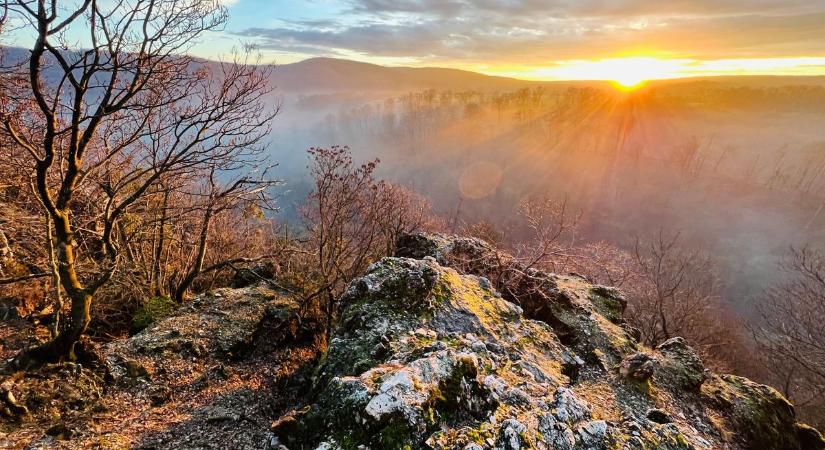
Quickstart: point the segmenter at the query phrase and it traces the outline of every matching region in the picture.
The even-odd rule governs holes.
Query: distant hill
[[[605,86],[604,81],[538,81],[487,75],[465,70],[434,67],[393,67],[342,59],[319,57],[293,63],[275,66],[271,80],[274,87],[284,92],[306,93],[411,91],[427,89],[444,90],[471,90],[492,91],[544,86],[560,87]],[[651,86],[689,88],[694,89],[712,87],[726,88],[735,87],[777,87],[789,85],[806,86],[825,86],[825,76],[717,76],[658,80],[650,81]],[[15,47],[2,47],[4,64],[27,59],[30,50]]]
[[[444,90],[506,90],[527,87],[549,86],[558,87],[604,86],[603,81],[538,81],[486,75],[466,70],[432,67],[393,67],[334,58],[312,58],[300,62],[276,66],[272,79],[278,89],[294,92],[388,91],[429,89]],[[650,85],[667,87],[680,86],[695,88],[714,86],[722,88],[739,87],[777,87],[789,85],[808,86],[825,86],[825,76],[710,76],[651,81]]]
[[[275,86],[286,91],[388,91],[430,89],[443,90],[492,90],[539,86],[547,83],[484,75],[474,72],[455,69],[437,68],[390,67],[347,60],[328,58],[314,58],[295,63],[276,66],[273,76]]]

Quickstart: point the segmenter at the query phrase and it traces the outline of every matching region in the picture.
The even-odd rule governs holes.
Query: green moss
[[[628,384],[634,388],[639,392],[646,395],[650,394],[652,387],[652,383],[650,379],[645,380],[643,381],[634,379],[631,377],[626,377],[625,380]]]
[[[378,442],[381,444],[381,448],[404,450],[411,450],[412,437],[407,427],[403,424],[393,423],[381,430],[378,437]]]
[[[489,427],[488,422],[483,422],[480,428],[468,430],[466,433],[467,438],[472,442],[476,444],[484,446],[488,439],[494,438],[495,434]]]
[[[132,318],[130,329],[130,333],[134,334],[139,332],[146,328],[150,325],[159,320],[169,316],[174,310],[176,306],[175,302],[167,296],[159,296],[146,299],[141,307],[136,310]]]
[[[596,308],[599,313],[613,323],[620,323],[624,321],[623,317],[625,306],[624,300],[618,292],[614,289],[601,286],[595,286],[590,288],[589,297],[590,301]]]
[[[723,375],[711,378],[707,387],[703,387],[703,392],[710,396],[719,407],[728,411],[736,427],[743,430],[742,436],[748,444],[759,444],[759,448],[770,449],[798,448],[798,439],[794,414],[792,405],[780,394],[772,388],[758,384],[744,378],[731,375]]]
[[[435,304],[440,304],[449,301],[454,295],[451,289],[449,281],[442,278],[445,276],[441,275],[443,277],[436,282],[431,291],[431,296]]]

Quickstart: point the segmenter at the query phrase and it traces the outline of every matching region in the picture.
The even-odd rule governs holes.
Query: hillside
[[[316,344],[300,337],[296,303],[288,294],[264,285],[222,290],[201,297],[133,337],[85,351],[96,356],[81,365],[66,363],[2,377],[3,413],[0,443],[4,448],[138,448],[168,449],[225,448],[254,449],[504,449],[543,448],[566,449],[825,449],[825,441],[817,431],[796,421],[793,406],[773,389],[740,377],[711,373],[682,338],[673,338],[653,349],[638,344],[638,333],[621,318],[626,301],[616,289],[592,284],[582,278],[522,269],[499,273],[504,289],[498,293],[484,276],[496,267],[514,267],[508,256],[475,239],[420,234],[403,236],[396,256],[374,263],[367,275],[352,282],[340,301],[345,310],[325,352],[315,364],[309,356]]]
[[[437,68],[390,67],[341,59],[325,58],[314,58],[295,63],[275,66],[272,81],[274,86],[285,91],[323,92],[328,91],[399,91],[433,89],[442,90],[494,90],[536,86],[543,83],[500,77],[495,77],[462,70]]]

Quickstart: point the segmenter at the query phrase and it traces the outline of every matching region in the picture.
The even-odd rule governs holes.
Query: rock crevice
[[[363,278],[353,281],[342,299],[343,317],[317,370],[313,396],[308,406],[291,412],[273,428],[280,444],[292,449],[418,449],[652,449],[794,449],[825,448],[825,442],[815,429],[796,423],[792,406],[775,390],[741,378],[707,373],[695,352],[681,339],[671,339],[653,350],[640,345],[621,316],[626,302],[617,290],[591,284],[577,276],[562,276],[529,269],[520,276],[494,271],[506,257],[479,240],[420,234],[404,237],[399,243],[399,257],[386,258],[374,264]]]

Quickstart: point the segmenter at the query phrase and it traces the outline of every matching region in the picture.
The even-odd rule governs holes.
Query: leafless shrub
[[[808,416],[812,422],[819,424],[825,423],[825,333],[825,255],[819,250],[808,247],[791,249],[781,265],[787,276],[786,281],[767,290],[758,306],[759,322],[753,329],[754,336],[764,361],[764,365],[770,380]]]
[[[545,195],[529,197],[519,205],[519,213],[526,223],[530,231],[530,236],[528,240],[515,246],[515,256],[524,265],[525,269],[538,268],[544,268],[554,272],[558,272],[569,264],[570,259],[574,257],[571,251],[576,242],[576,229],[582,214],[576,212],[570,213],[566,200],[557,200]]]
[[[302,269],[310,275],[303,278],[309,282],[305,289],[306,302],[316,302],[327,323],[328,331],[337,314],[337,300],[347,283],[365,271],[369,264],[384,256],[392,255],[398,235],[430,228],[437,223],[431,217],[428,202],[408,189],[375,179],[374,172],[379,162],[375,160],[359,165],[354,164],[348,147],[330,147],[309,149],[310,171],[314,185],[307,202],[300,210],[308,237],[306,245],[311,258],[300,258],[309,265]]]
[[[727,322],[725,309],[721,301],[720,286],[713,260],[703,252],[682,246],[679,233],[669,235],[661,230],[654,238],[644,242],[637,239],[632,256],[637,274],[633,275],[634,282],[624,285],[629,298],[626,314],[628,321],[640,330],[643,342],[652,347],[672,337],[682,336],[711,363],[723,361],[718,356],[734,343],[736,335]]]

